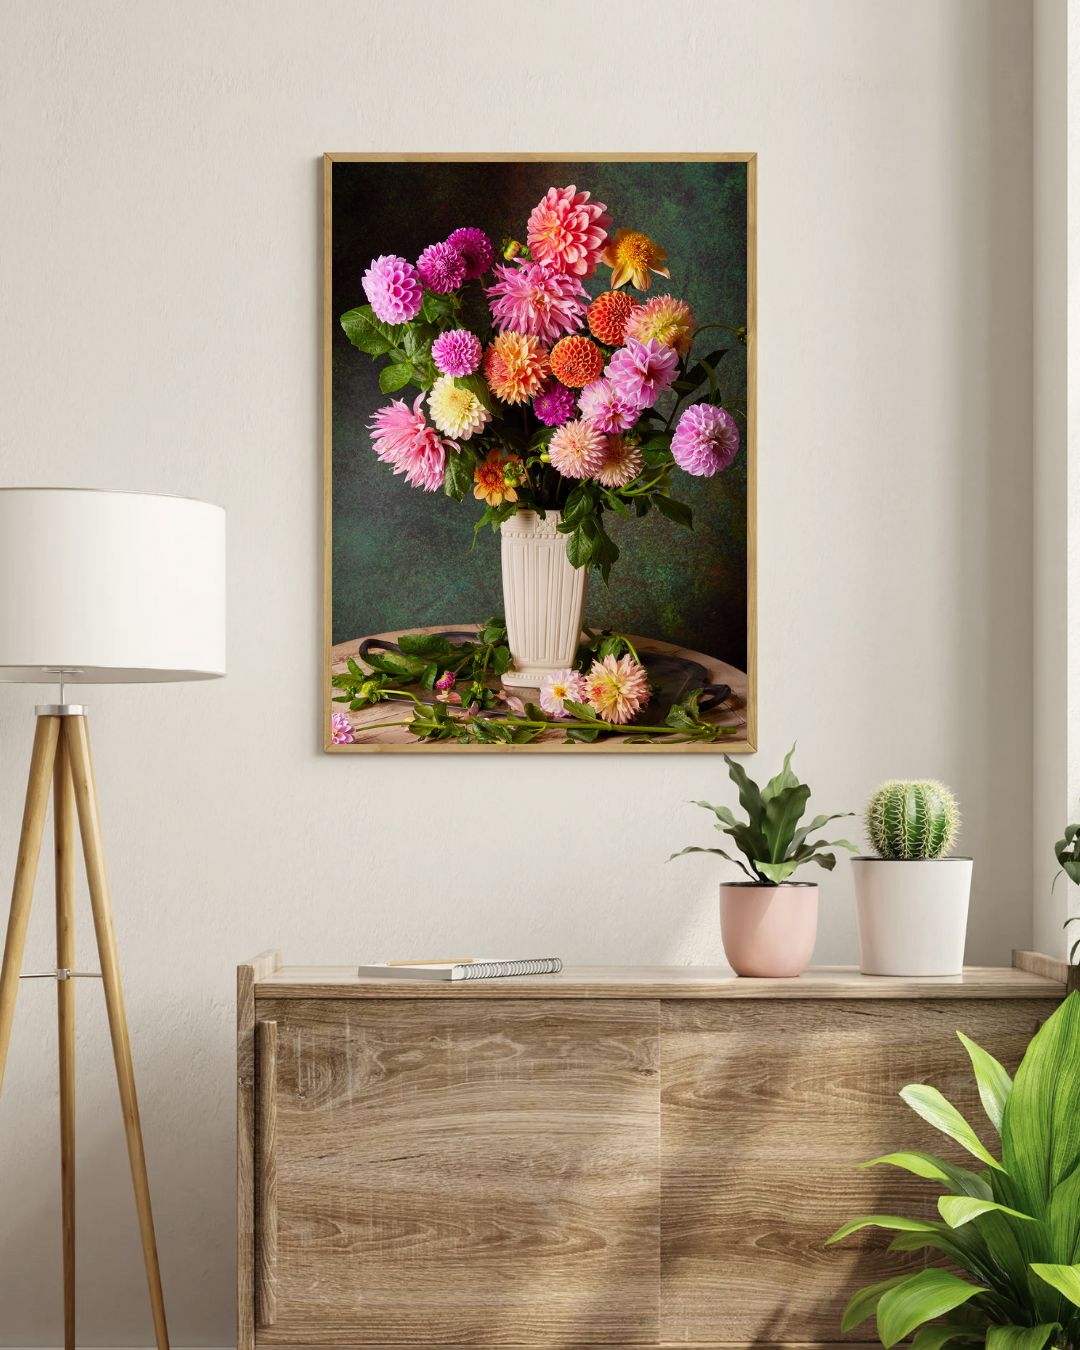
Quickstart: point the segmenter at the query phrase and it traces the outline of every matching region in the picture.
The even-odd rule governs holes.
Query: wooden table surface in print
[[[867,1326],[845,1339],[839,1332],[839,1313],[854,1289],[923,1256],[885,1256],[887,1236],[870,1230],[839,1246],[825,1247],[825,1238],[848,1217],[933,1206],[934,1188],[889,1168],[858,1169],[866,1158],[902,1148],[955,1152],[899,1101],[898,1089],[913,1081],[932,1081],[975,1122],[982,1119],[969,1065],[954,1031],[962,1028],[1014,1070],[1031,1035],[1064,996],[1065,964],[1017,952],[1015,969],[971,969],[955,980],[876,980],[845,968],[814,970],[798,980],[743,980],[709,969],[568,967],[560,976],[452,983],[360,980],[352,969],[286,968],[273,952],[238,970],[239,1350],[263,1347],[529,1347],[834,1346],[873,1340]]]
[[[708,719],[720,725],[738,728],[738,735],[746,729],[747,673],[716,658],[652,638],[631,636],[630,640],[641,655],[669,656],[687,667],[687,672],[701,670],[704,683],[729,685],[731,694],[722,707]],[[354,712],[348,711],[349,718],[365,745],[390,747],[421,744],[403,727],[386,728],[376,725],[393,720],[406,720],[409,715],[408,706],[401,703],[385,702]],[[330,652],[330,676],[347,672],[347,660],[352,657],[365,670],[371,669],[356,654],[363,637],[333,645]],[[395,642],[405,633],[440,633],[471,634],[479,631],[480,624],[462,624],[450,628],[446,625],[407,629],[368,636],[384,641]],[[554,726],[551,732],[543,732],[535,744],[562,745],[564,737]],[[517,689],[511,691],[526,701],[536,701],[539,690]],[[345,705],[331,704],[333,710],[342,710]]]

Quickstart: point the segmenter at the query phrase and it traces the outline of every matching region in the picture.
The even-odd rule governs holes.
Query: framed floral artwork
[[[334,154],[325,156],[324,256],[325,578],[324,746],[329,751],[628,753],[746,751],[756,744],[754,491],[755,475],[755,158],[752,154],[376,156]]]

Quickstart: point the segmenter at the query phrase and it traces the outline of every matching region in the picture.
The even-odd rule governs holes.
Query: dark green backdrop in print
[[[699,325],[718,323],[737,329],[747,322],[747,164],[740,162],[435,162],[335,162],[332,181],[332,383],[333,643],[396,629],[481,622],[503,611],[498,537],[486,528],[471,553],[472,526],[483,507],[470,496],[462,503],[412,487],[375,458],[366,428],[373,411],[389,401],[378,389],[378,365],[350,344],[337,322],[341,314],[366,301],[360,280],[372,257],[396,253],[414,261],[427,244],[445,239],[458,226],[480,226],[498,243],[507,236],[524,240],[529,213],[550,186],[576,185],[606,205],[615,225],[645,232],[667,251],[671,280],[654,276],[649,296],[670,293],[691,303]],[[694,509],[692,532],[652,512],[642,520],[604,517],[622,553],[606,586],[597,572],[590,577],[586,624],[662,639],[746,668],[747,544],[746,421],[738,416],[744,446],[728,471],[708,480],[674,472],[672,494]],[[725,402],[746,408],[746,349],[733,334],[717,329],[697,339],[694,357],[727,346],[717,374]],[[604,264],[585,284],[593,296],[608,288],[611,273]],[[418,392],[411,386],[401,394],[410,404]]]

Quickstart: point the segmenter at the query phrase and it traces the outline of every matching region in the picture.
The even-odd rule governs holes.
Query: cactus
[[[882,859],[892,860],[936,859],[948,854],[959,828],[960,814],[954,795],[944,784],[934,781],[891,781],[882,785],[872,796],[867,806],[866,825],[871,844]]]

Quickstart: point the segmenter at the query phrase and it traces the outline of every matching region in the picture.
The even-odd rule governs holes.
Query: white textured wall
[[[965,847],[977,857],[970,958],[998,962],[1031,935],[1031,16],[1014,0],[847,0],[524,5],[188,0],[9,0],[0,10],[0,470],[3,483],[67,483],[199,494],[230,510],[230,678],[214,685],[92,691],[93,727],[174,1340],[224,1345],[232,1335],[233,966],[271,943],[298,961],[342,961],[444,946],[559,952],[570,961],[719,961],[715,870],[703,859],[663,865],[671,849],[706,837],[707,823],[685,800],[726,794],[722,761],[709,758],[326,757],[318,752],[320,611],[320,152],[325,149],[754,150],[760,152],[760,752],[752,768],[768,772],[792,739],[821,809],[857,808],[883,776],[929,774],[950,780],[966,807]],[[56,1344],[60,1338],[52,993],[40,985],[23,990],[0,1114],[0,1344]],[[79,988],[82,1342],[147,1344],[150,1333],[98,990]],[[10,878],[36,689],[0,687],[0,877]],[[843,863],[825,885],[819,961],[854,959],[850,875]],[[30,965],[50,964],[51,901],[43,887],[30,938]]]

